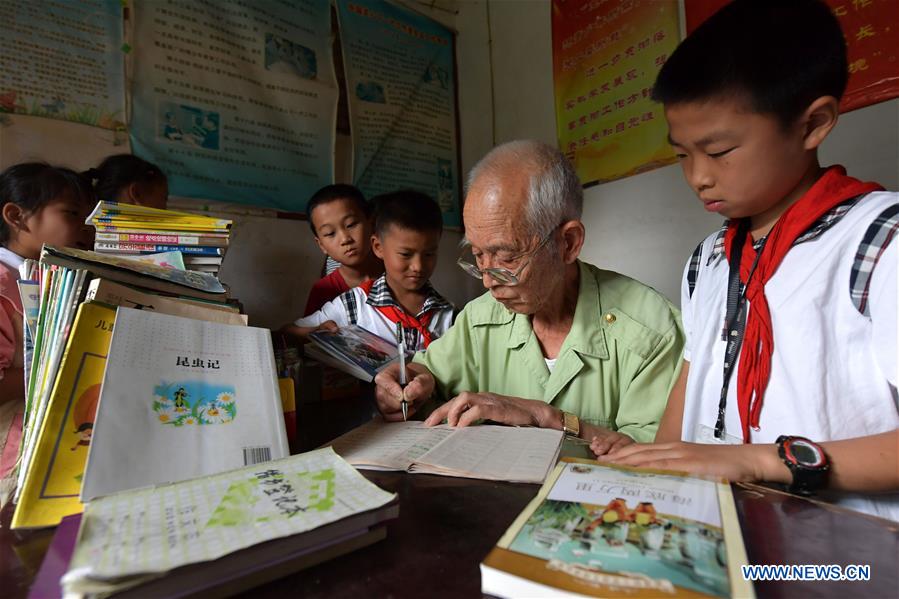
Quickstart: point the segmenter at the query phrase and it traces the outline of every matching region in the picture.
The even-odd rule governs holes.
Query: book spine
[[[194,236],[214,238],[227,241],[231,234],[225,230],[219,229],[189,230],[161,229],[158,222],[154,226],[141,228],[122,227],[99,224],[95,226],[96,232],[106,234],[149,234],[173,236]]]
[[[112,242],[126,242],[152,244],[166,244],[200,246],[224,246],[227,242],[224,238],[216,237],[160,234],[148,233],[109,233],[99,232],[95,234],[97,240]]]
[[[177,245],[166,245],[146,243],[112,242],[97,241],[95,244],[95,251],[102,252],[143,253],[158,253],[172,251],[178,251],[187,254],[205,256],[220,256],[224,253],[222,248],[203,246]]]

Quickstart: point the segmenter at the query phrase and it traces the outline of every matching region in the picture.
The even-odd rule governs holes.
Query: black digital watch
[[[777,438],[778,454],[790,470],[794,481],[788,488],[789,492],[804,496],[812,495],[826,485],[830,466],[826,454],[821,446],[804,437],[782,435]]]

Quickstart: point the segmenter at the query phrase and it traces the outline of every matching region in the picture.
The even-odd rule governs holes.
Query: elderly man
[[[380,411],[389,421],[401,418],[401,399],[404,395],[412,412],[422,410],[434,392],[443,403],[425,421],[430,426],[445,420],[451,425],[466,426],[482,419],[514,425],[530,425],[557,429],[596,442],[593,447],[601,453],[636,441],[652,442],[679,366],[684,338],[677,310],[658,292],[630,278],[578,261],[586,233],[581,218],[583,191],[570,163],[554,148],[536,141],[515,141],[496,147],[472,169],[464,211],[467,242],[459,266],[482,282],[489,292],[468,304],[448,332],[409,365],[411,379],[403,391],[398,384],[398,366],[390,367],[376,377],[376,397]]]

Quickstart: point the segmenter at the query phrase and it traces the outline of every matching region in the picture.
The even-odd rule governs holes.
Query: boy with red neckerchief
[[[687,340],[682,368],[653,445],[632,445],[600,458],[624,464],[723,476],[731,480],[780,482],[798,494],[818,493],[845,506],[899,521],[899,405],[897,401],[897,234],[899,230],[899,195],[848,176],[842,167],[821,168],[816,151],[836,123],[847,78],[846,46],[838,23],[827,5],[816,0],[733,0],[685,39],[661,70],[652,94],[664,104],[670,141],[677,152],[687,180],[707,209],[728,218],[721,230],[705,239],[689,259],[682,284],[682,311]]]
[[[325,304],[321,309],[284,327],[282,331],[304,339],[315,330],[333,330],[348,325],[358,325],[390,341],[395,339],[396,323],[402,323],[407,348],[412,351],[423,350],[451,326],[453,318],[453,306],[434,289],[429,280],[436,266],[437,253],[442,230],[442,214],[436,202],[425,194],[413,191],[397,191],[372,199],[374,214],[374,232],[371,238],[372,252],[384,262],[385,274],[374,280],[366,281]]]

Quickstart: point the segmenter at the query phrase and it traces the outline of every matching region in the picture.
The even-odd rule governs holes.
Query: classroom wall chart
[[[159,165],[168,175],[172,195],[212,199],[303,212],[307,200],[318,188],[333,182],[335,123],[338,94],[330,47],[330,8],[328,0],[285,0],[262,3],[221,0],[214,3],[174,0],[165,3],[144,0],[134,3],[134,73],[131,133],[133,153]]]
[[[14,113],[65,120],[111,129],[123,127],[125,119],[124,53],[128,48],[123,45],[122,5],[120,0],[85,0],[78,2],[52,2],[45,0],[0,0],[0,113]]]
[[[454,39],[452,31],[431,19],[382,0],[338,0],[338,9],[353,146],[353,179],[367,197],[401,188],[415,188],[432,196],[440,205],[446,226],[461,226],[458,147],[457,143]]]

